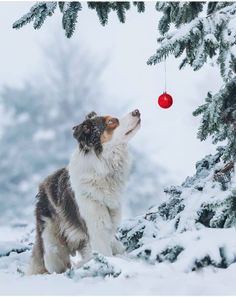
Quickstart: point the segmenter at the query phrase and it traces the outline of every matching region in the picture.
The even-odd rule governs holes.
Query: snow
[[[171,265],[175,267],[176,271],[185,272],[190,272],[196,269],[195,265],[207,256],[211,257],[211,261],[217,266],[221,265],[222,260],[221,249],[225,249],[225,254],[224,262],[231,264],[236,260],[236,228],[222,229],[218,229],[204,228],[196,231],[189,231],[181,233],[175,233],[174,235],[157,240],[153,239],[148,243],[130,253],[134,256],[139,255],[146,250],[150,250],[151,254],[149,257],[148,262],[155,263],[157,255],[162,253],[166,250],[167,246],[169,250],[174,247],[182,247],[176,261]],[[163,255],[163,260],[169,256]]]
[[[0,245],[0,257],[1,257],[7,256],[12,252],[20,253],[30,248],[25,245],[21,244],[17,242],[14,243],[10,242],[1,242]]]
[[[5,254],[11,251],[8,256],[0,256],[0,295],[117,295],[234,295],[236,288],[235,278],[236,268],[236,249],[236,228],[220,229],[207,228],[199,225],[199,229],[173,235],[163,224],[161,228],[166,232],[160,233],[158,240],[150,235],[159,230],[153,230],[150,220],[149,225],[143,239],[144,246],[121,256],[111,257],[104,257],[96,254],[91,261],[78,269],[74,268],[62,274],[27,276],[25,273],[28,267],[31,251],[27,250],[18,254],[14,249],[26,248],[31,249],[31,243],[34,237],[31,226],[11,226],[0,227],[0,253]],[[142,250],[151,247],[153,256],[168,246],[170,247],[174,245],[184,245],[184,251],[178,255],[177,260],[172,263],[168,261],[158,262],[151,258],[147,261],[135,256]],[[209,253],[218,263],[220,260],[219,247],[230,247],[226,250],[227,260],[232,264],[226,269],[209,266],[192,271],[193,262]],[[143,217],[139,217],[122,223],[128,228],[133,228]]]
[[[12,253],[9,257],[4,257],[0,258],[0,294],[3,295],[53,295],[135,295],[212,295],[230,295],[235,293],[236,286],[234,278],[236,271],[236,264],[232,264],[228,269],[220,269],[208,267],[196,272],[184,272],[172,264],[162,263],[154,264],[148,264],[140,260],[132,260],[127,256],[107,258],[110,263],[122,271],[118,277],[107,276],[104,278],[98,277],[70,278],[66,273],[59,275],[54,274],[50,275],[28,276],[23,275],[21,271],[25,269],[29,260],[30,252],[26,252],[21,254]]]

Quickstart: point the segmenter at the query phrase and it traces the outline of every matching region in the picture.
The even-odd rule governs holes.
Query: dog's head
[[[104,145],[118,145],[122,143],[127,143],[136,133],[140,126],[141,121],[140,114],[139,110],[134,110],[124,117],[120,119],[110,116],[99,116],[94,112],[92,112],[86,116],[85,120],[80,124],[74,127],[73,128],[73,135],[79,143],[79,147],[85,154],[94,151],[98,156],[102,151]]]

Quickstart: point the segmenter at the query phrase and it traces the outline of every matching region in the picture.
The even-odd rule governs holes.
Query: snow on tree
[[[39,2],[32,6],[29,12],[23,16],[13,24],[13,28],[18,29],[27,24],[33,21],[33,25],[34,29],[40,29],[42,25],[48,16],[52,16],[56,9],[58,4],[60,11],[62,14],[62,26],[65,31],[66,37],[70,38],[74,33],[78,17],[78,13],[82,8],[85,3],[78,2],[74,1],[75,2]],[[108,17],[111,11],[115,11],[117,15],[120,22],[125,24],[126,15],[126,11],[130,10],[130,2],[87,2],[88,8],[96,11],[98,17],[100,22],[104,27],[108,22]],[[145,8],[144,2],[133,2],[133,5],[137,7],[137,12],[144,12]]]
[[[10,255],[12,253],[17,253],[19,254],[24,252],[30,250],[30,247],[21,243],[17,242],[7,242],[5,241],[0,243],[0,258],[2,257],[6,257]]]
[[[96,253],[94,253],[92,260],[87,263],[80,268],[79,269],[73,268],[67,272],[66,271],[66,275],[76,281],[86,277],[100,277],[104,278],[108,276],[111,277],[117,277],[121,274],[121,270],[110,262],[106,257],[100,254]]]
[[[223,157],[225,161],[231,162],[235,162],[236,158],[236,92],[236,75],[228,82],[214,95],[210,92],[207,95],[206,99],[206,103],[198,107],[193,113],[195,116],[202,115],[201,123],[199,128],[198,135],[199,140],[205,140],[208,136],[212,136],[214,144],[226,140],[227,142],[224,153]]]
[[[224,148],[219,148],[217,154],[207,156],[196,164],[196,174],[191,177],[187,177],[181,186],[172,186],[164,190],[167,196],[164,202],[149,209],[145,215],[127,221],[122,224],[119,230],[119,237],[124,244],[131,257],[140,258],[153,264],[159,262],[169,262],[173,263],[185,271],[195,270],[202,267],[210,265],[217,267],[226,268],[236,260],[236,189],[231,187],[230,179],[233,174],[229,168],[225,168],[222,159],[224,152]]]

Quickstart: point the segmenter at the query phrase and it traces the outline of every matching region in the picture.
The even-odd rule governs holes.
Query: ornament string
[[[167,90],[167,77],[166,56],[164,56],[164,65],[163,63],[164,71],[164,91],[158,98],[158,103],[160,107],[166,109],[170,107],[173,103],[173,99],[171,95],[166,92]]]
[[[166,67],[166,57],[165,55],[164,62],[164,93],[166,93],[167,82]]]

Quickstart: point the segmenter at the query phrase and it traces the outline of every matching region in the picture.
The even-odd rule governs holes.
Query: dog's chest
[[[98,201],[103,204],[104,204],[110,208],[116,208],[120,206],[120,193],[125,182],[128,169],[128,155],[127,150],[117,149],[99,159],[95,156],[84,157],[76,151],[71,159],[69,166],[70,183],[76,199],[78,206],[83,199],[90,199]]]

